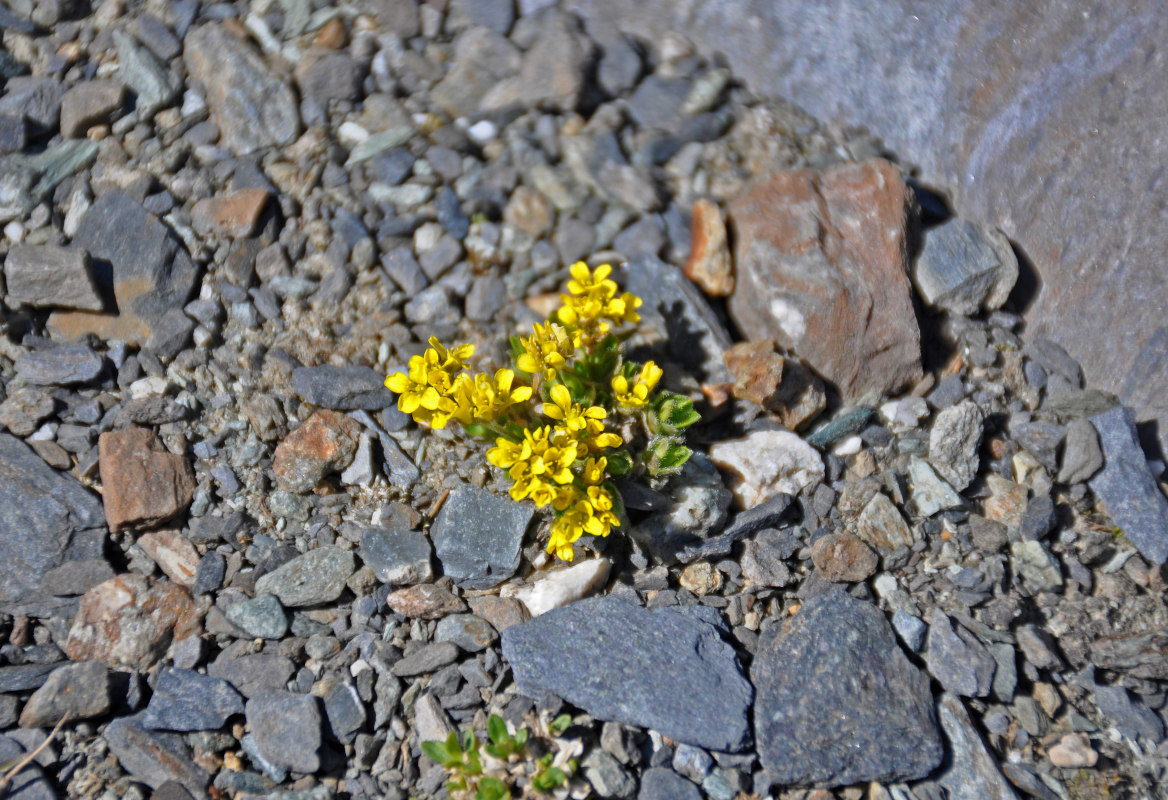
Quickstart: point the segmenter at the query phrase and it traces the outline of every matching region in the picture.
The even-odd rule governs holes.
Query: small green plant
[[[572,265],[563,304],[546,322],[533,324],[532,335],[509,340],[515,369],[503,368],[491,373],[470,374],[466,363],[474,354],[474,345],[464,344],[448,349],[432,336],[428,350],[410,359],[407,371],[390,374],[384,384],[399,395],[398,408],[419,423],[442,429],[453,419],[470,436],[494,442],[485,458],[511,478],[510,496],[517,501],[532,500],[537,507],[551,509],[554,515],[547,549],[561,559],[573,560],[573,545],[583,534],[604,537],[623,523],[624,511],[611,478],[644,479],[657,489],[680,471],[692,453],[685,443],[685,429],[701,419],[690,398],[657,388],[664,372],[654,361],[639,363],[626,358],[623,344],[634,333],[642,298],[618,290],[609,264],[592,269],[582,262]]]
[[[529,733],[526,727],[512,733],[504,720],[495,714],[488,717],[487,742],[480,742],[472,730],[464,731],[460,738],[453,730],[444,741],[426,741],[421,744],[422,751],[427,757],[446,768],[450,776],[446,784],[449,795],[456,800],[498,800],[514,797],[512,790],[523,784],[539,795],[550,795],[565,784],[577,767],[570,748],[563,748],[558,753],[551,750],[537,757],[529,749]],[[570,717],[564,714],[543,727],[548,737],[559,736],[570,724]]]

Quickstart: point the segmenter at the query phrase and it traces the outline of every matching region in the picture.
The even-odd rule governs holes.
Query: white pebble
[[[856,435],[847,438],[840,442],[832,451],[836,456],[843,457],[856,454],[862,450],[863,442],[860,436]]]
[[[21,223],[17,221],[13,221],[4,226],[3,231],[5,238],[11,243],[16,244],[22,241],[26,233],[25,226]]]
[[[201,113],[207,109],[205,100],[201,95],[191,89],[184,92],[181,112],[184,117],[190,117]]]
[[[886,422],[891,422],[895,420],[900,401],[898,399],[882,404],[879,409],[880,414]]]
[[[151,376],[134,381],[129,388],[131,398],[136,400],[146,398],[151,396],[164,395],[168,391],[170,384],[166,378],[162,377]]]
[[[344,145],[350,147],[365,141],[371,136],[366,128],[357,123],[350,121],[345,121],[337,128],[337,134],[340,142]]]
[[[607,580],[611,564],[607,558],[587,559],[568,568],[549,571],[534,581],[523,586],[507,585],[501,591],[502,596],[514,597],[525,605],[533,617],[547,612],[589,595],[602,587]]]
[[[50,422],[43,425],[28,438],[28,441],[50,441],[54,439],[58,425]]]
[[[197,325],[193,332],[192,337],[195,345],[201,348],[205,347],[213,340],[213,334],[208,329],[201,325]]]
[[[483,144],[497,137],[498,129],[494,124],[487,120],[483,120],[469,127],[467,133],[476,143]]]

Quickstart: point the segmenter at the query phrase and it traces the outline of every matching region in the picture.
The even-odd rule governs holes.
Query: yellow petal
[[[553,401],[561,410],[566,411],[571,407],[572,401],[569,392],[565,386],[561,384],[557,384],[551,388],[550,394]]]
[[[404,393],[410,387],[410,381],[408,375],[398,372],[387,376],[385,380],[384,385],[392,391],[398,394]]]
[[[527,401],[532,396],[532,387],[522,386],[512,391],[510,396],[511,402],[518,403]]]

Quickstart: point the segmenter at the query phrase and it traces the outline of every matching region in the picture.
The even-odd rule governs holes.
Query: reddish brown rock
[[[857,164],[843,164],[824,171],[800,170],[777,173],[754,184],[732,204],[729,215],[736,237],[735,256],[737,283],[729,302],[730,314],[740,329],[759,337],[773,337],[779,345],[805,359],[819,374],[836,384],[847,400],[869,393],[893,393],[921,378],[920,339],[907,276],[907,240],[912,208],[911,194],[893,165],[879,159]]]
[[[191,220],[196,231],[203,235],[214,235],[232,238],[240,238],[252,235],[269,199],[269,192],[261,188],[247,188],[203,199],[197,202],[192,209]]]
[[[193,545],[178,530],[164,530],[141,535],[136,542],[172,581],[188,589],[194,585],[199,556]]]
[[[387,605],[395,612],[410,618],[439,619],[450,614],[466,611],[467,607],[463,601],[445,588],[437,584],[419,584],[392,592],[387,598]]]
[[[812,561],[823,577],[832,582],[858,582],[866,579],[876,571],[878,564],[878,558],[875,552],[856,536],[845,532],[823,535],[812,544]]]
[[[530,619],[530,615],[523,603],[512,597],[502,597],[498,595],[484,595],[467,599],[472,612],[476,615],[485,619],[500,633],[510,626],[523,623]]]
[[[172,642],[201,633],[200,615],[197,607],[185,590],[166,580],[154,582],[138,574],[125,574],[106,581],[84,593],[71,628],[65,650],[69,658],[76,661],[97,660],[114,669],[148,670],[166,651]]]
[[[684,268],[684,274],[707,294],[713,296],[729,296],[734,290],[735,280],[724,219],[717,204],[707,199],[699,199],[694,203],[691,226],[691,254]]]
[[[737,343],[723,354],[723,360],[735,379],[732,390],[734,397],[741,400],[747,400],[761,406],[767,406],[773,399],[783,378],[784,360],[775,350],[775,341],[767,339]]]
[[[104,509],[110,529],[115,532],[128,527],[151,527],[164,522],[185,511],[193,500],[195,482],[191,465],[185,457],[170,453],[151,429],[130,427],[123,430],[102,433],[99,439],[99,465],[103,488]]]
[[[273,459],[273,471],[280,488],[290,492],[303,492],[311,490],[323,477],[331,472],[343,470],[352,460],[358,447],[360,424],[341,413],[323,409],[315,412],[298,428],[289,435],[277,446]]]

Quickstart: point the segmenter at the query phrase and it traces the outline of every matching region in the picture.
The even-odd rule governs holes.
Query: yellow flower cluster
[[[649,396],[664,373],[652,360],[642,366],[639,374],[632,383],[622,375],[614,376],[611,381],[611,385],[616,403],[624,408],[636,408],[644,405],[648,402]]]

